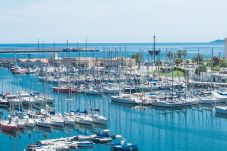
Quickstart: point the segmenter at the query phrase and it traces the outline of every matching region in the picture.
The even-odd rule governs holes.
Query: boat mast
[[[212,76],[211,83],[211,92],[213,88],[213,62],[214,64],[213,55],[213,47],[212,49],[212,59],[211,57],[212,61],[212,65],[211,63],[212,68],[211,66],[212,75],[211,78]]]
[[[156,41],[156,37],[154,32],[153,41],[153,48],[154,46],[153,50],[154,48],[153,52],[153,56],[154,58],[153,57],[154,61],[154,65],[155,63],[155,55],[156,43],[155,45]]]

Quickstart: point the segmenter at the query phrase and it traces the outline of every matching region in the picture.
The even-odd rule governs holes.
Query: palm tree
[[[178,50],[176,54],[176,57],[180,59],[182,58],[182,51],[180,50]]]
[[[182,55],[184,59],[184,61],[187,55],[187,50],[182,50]]]
[[[194,62],[198,62],[196,63],[200,64],[204,62],[204,57],[200,54],[198,54],[198,55],[192,58],[193,63]]]
[[[170,50],[168,53],[167,51],[167,56],[170,61],[173,57],[173,54]]]
[[[135,53],[132,55],[132,59],[136,59],[135,60],[138,65],[141,61],[142,59],[142,57],[141,53],[137,53],[139,52]]]

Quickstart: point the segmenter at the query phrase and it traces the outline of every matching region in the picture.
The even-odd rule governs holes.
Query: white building
[[[227,57],[227,38],[225,38],[224,47],[224,55],[226,59]]]

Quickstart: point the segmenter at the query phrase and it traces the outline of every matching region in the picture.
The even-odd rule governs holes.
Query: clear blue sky
[[[71,42],[84,42],[87,35],[89,42],[151,42],[154,31],[156,33],[158,42],[196,42],[207,41],[227,37],[227,0],[0,0],[0,43],[36,43],[37,39],[43,40],[46,42],[64,42],[68,39]]]

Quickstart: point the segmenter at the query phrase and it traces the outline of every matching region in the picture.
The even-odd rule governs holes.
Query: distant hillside
[[[211,41],[211,43],[224,43],[224,40],[219,39],[217,40]]]

